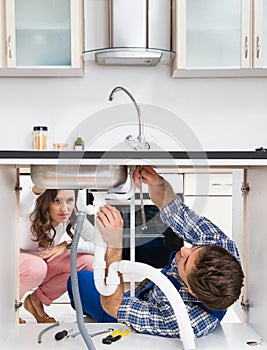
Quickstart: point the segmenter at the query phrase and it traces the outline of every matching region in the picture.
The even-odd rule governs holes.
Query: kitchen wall
[[[244,150],[252,150],[260,146],[267,146],[266,136],[267,118],[267,78],[225,78],[203,79],[171,79],[170,74],[170,67],[164,64],[154,67],[102,67],[92,63],[87,63],[84,78],[0,78],[0,113],[2,126],[0,132],[0,149],[31,149],[31,133],[33,125],[43,124],[49,126],[49,145],[56,141],[61,142],[69,139],[70,134],[81,136],[88,142],[95,137],[94,124],[87,123],[88,128],[79,130],[79,124],[91,118],[101,110],[124,104],[129,104],[130,100],[123,93],[119,93],[112,105],[108,100],[108,95],[114,86],[120,85],[126,87],[133,95],[140,104],[147,104],[165,109],[183,120],[196,136],[205,150],[227,149]],[[133,123],[137,119],[133,108]],[[114,142],[118,141],[118,135],[114,133]],[[105,119],[102,126],[105,128]],[[125,135],[121,135],[122,141]],[[143,115],[145,121],[147,116]]]
[[[118,93],[113,103],[108,102],[108,95],[115,86],[120,85],[128,89],[142,106],[144,122],[150,124],[145,126],[146,137],[166,149],[177,149],[181,140],[182,148],[186,147],[184,139],[193,135],[204,150],[252,150],[261,146],[267,147],[266,133],[267,119],[267,78],[247,78],[171,79],[170,66],[163,63],[155,67],[123,67],[99,66],[91,60],[85,66],[85,77],[78,78],[0,78],[0,115],[2,126],[0,130],[0,149],[30,149],[32,145],[32,126],[37,125],[47,125],[49,129],[48,147],[51,148],[54,142],[68,142],[72,149],[75,137],[82,136],[86,142],[86,148],[109,148],[123,140],[128,133],[137,136],[137,118],[135,110],[128,97],[122,93]],[[106,0],[91,0],[85,2],[85,48],[101,47],[106,40]],[[122,124],[125,114],[125,125]]]

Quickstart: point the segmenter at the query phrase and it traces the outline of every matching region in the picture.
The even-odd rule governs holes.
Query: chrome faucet
[[[113,101],[114,100],[114,96],[118,91],[122,91],[126,93],[133,103],[136,109],[138,117],[138,135],[137,139],[138,143],[134,142],[130,142],[131,147],[135,149],[136,150],[146,150],[150,149],[150,145],[146,142],[142,131],[141,112],[140,106],[139,106],[134,98],[128,90],[120,86],[116,86],[111,92],[109,96],[109,101]]]

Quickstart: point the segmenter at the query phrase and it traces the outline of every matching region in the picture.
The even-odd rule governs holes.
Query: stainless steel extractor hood
[[[108,38],[109,42],[106,48],[95,50],[95,61],[101,65],[157,65],[164,56],[170,61],[171,53],[171,8],[172,0],[108,0]],[[94,50],[88,50],[87,52]]]
[[[151,65],[155,66],[159,63],[162,57],[162,51],[148,50],[142,48],[138,49],[139,48],[125,48],[123,49],[115,49],[107,50],[100,52],[96,52],[95,55],[96,62],[101,65]]]

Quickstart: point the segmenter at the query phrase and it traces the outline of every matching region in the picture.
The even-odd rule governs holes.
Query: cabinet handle
[[[232,183],[212,183],[211,185],[215,187],[216,186],[217,187],[232,186]]]
[[[256,58],[259,59],[260,53],[260,40],[259,36],[257,36],[256,41]]]
[[[11,35],[9,35],[8,38],[8,54],[10,60],[12,57],[12,50],[11,39]]]
[[[244,44],[245,52],[244,50],[245,55],[245,59],[249,58],[248,57],[248,36],[245,36],[245,46]]]

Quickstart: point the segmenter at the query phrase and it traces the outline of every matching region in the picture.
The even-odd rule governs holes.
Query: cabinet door
[[[83,32],[81,28],[82,20],[82,0],[10,0],[6,2],[6,51],[7,55],[6,60],[6,68],[3,75],[38,75],[43,76],[52,75],[82,75],[82,36]]]
[[[267,0],[255,0],[253,4],[254,4],[254,27],[253,34],[254,32],[253,43],[253,68],[267,68],[267,20],[266,22],[267,16]]]
[[[0,67],[1,69],[4,65],[4,44],[3,46],[4,40],[4,11],[3,0],[0,0]]]
[[[250,0],[178,0],[176,3],[175,16],[176,14],[176,37],[175,41],[176,51],[176,57],[174,61],[174,75],[191,74],[196,76],[203,71],[206,77],[209,70],[211,75],[217,72],[220,75],[225,76],[227,70],[233,70],[250,67]]]
[[[230,238],[232,235],[232,173],[216,174],[184,174],[184,201],[192,210],[196,211],[199,215],[207,217],[210,220],[226,233]]]
[[[267,66],[267,2],[266,0],[264,1],[263,2],[262,20],[263,26],[262,43],[262,67],[266,68]]]
[[[228,237],[232,238],[232,198],[229,194],[229,196],[215,196],[203,197],[185,196],[184,199],[185,204],[189,206],[190,208],[194,208],[196,200],[201,200],[205,204],[205,208],[200,212],[198,214],[205,217],[210,220],[222,230]]]

